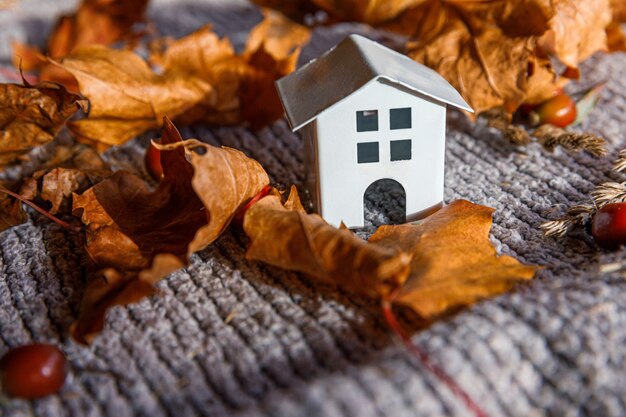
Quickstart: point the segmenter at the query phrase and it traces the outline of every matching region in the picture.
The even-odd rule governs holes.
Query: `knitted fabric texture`
[[[463,403],[391,338],[376,302],[349,294],[285,271],[245,259],[245,239],[241,232],[229,231],[207,249],[192,256],[190,266],[174,273],[158,285],[161,293],[130,306],[111,309],[104,330],[90,347],[79,346],[68,338],[68,327],[77,316],[85,280],[86,256],[79,236],[33,214],[30,222],[0,233],[0,354],[15,346],[36,341],[59,344],[68,355],[71,370],[61,393],[31,402],[15,400],[0,404],[1,416],[153,416],[272,416],[360,416],[470,416]],[[622,255],[600,251],[583,231],[561,240],[543,237],[538,225],[563,213],[568,205],[585,201],[595,184],[612,179],[611,162],[624,143],[623,130],[626,125],[626,54],[594,57],[582,70],[588,80],[609,80],[598,106],[579,129],[600,134],[609,141],[610,156],[604,159],[557,150],[551,155],[536,144],[518,148],[504,141],[499,133],[450,109],[448,119],[445,188],[446,202],[461,198],[496,208],[491,238],[499,252],[515,256],[523,262],[546,266],[534,281],[507,294],[482,302],[412,337],[491,416],[626,416],[626,282],[620,273],[600,273],[600,265],[618,261]],[[304,183],[302,140],[281,120],[257,133],[241,128],[211,128],[203,126],[182,129],[183,136],[240,149],[263,164],[275,184]],[[241,47],[250,28],[262,18],[258,9],[243,1],[154,0],[148,13],[161,34],[180,37],[207,23]],[[43,45],[57,14],[74,9],[75,2],[22,0],[0,13],[0,66],[3,82],[17,80],[10,64],[12,39]],[[160,133],[153,132],[106,152],[106,159],[117,168],[131,169],[147,178],[142,157],[149,140]],[[347,33],[368,31],[359,25],[340,25],[317,30],[302,55],[302,64],[340,41]],[[367,214],[370,222],[378,217],[375,208]],[[373,194],[373,208],[382,201]]]

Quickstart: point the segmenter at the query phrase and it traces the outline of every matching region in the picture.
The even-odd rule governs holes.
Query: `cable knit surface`
[[[278,269],[244,259],[246,238],[238,231],[229,231],[210,247],[192,256],[190,267],[172,274],[158,285],[161,294],[125,308],[115,307],[108,315],[105,329],[89,348],[75,344],[68,338],[68,327],[75,318],[84,286],[86,258],[80,237],[33,214],[29,222],[0,234],[0,355],[12,347],[35,341],[59,344],[67,354],[72,368],[61,393],[39,400],[2,402],[0,416],[27,416],[269,416],[359,416],[470,416],[464,404],[391,338],[376,303]],[[485,301],[415,335],[413,339],[492,416],[626,416],[626,282],[622,273],[600,273],[600,265],[621,260],[624,251],[612,254],[599,251],[589,236],[581,231],[563,240],[544,239],[538,225],[563,213],[568,205],[584,201],[594,184],[611,179],[610,163],[624,143],[623,129],[626,125],[626,54],[596,57],[583,66],[586,79],[609,81],[599,104],[580,129],[598,133],[610,141],[610,156],[603,159],[558,150],[551,155],[536,144],[521,148],[508,144],[498,133],[451,110],[448,119],[446,165],[446,201],[462,198],[496,208],[491,238],[500,252],[545,267],[534,281],[500,297]],[[281,121],[257,133],[241,128],[199,126],[182,130],[182,135],[242,150],[265,166],[275,184],[302,184],[304,177],[302,141]],[[258,10],[242,0],[154,0],[148,12],[161,34],[180,37],[209,22],[241,47],[250,28],[262,18]],[[57,14],[74,9],[73,1],[22,0],[0,13],[0,61],[3,81],[15,81],[10,61],[12,39],[43,45]],[[116,168],[132,169],[147,178],[141,158],[153,132],[105,154]],[[317,29],[300,62],[313,58],[352,32],[368,33],[362,25],[343,25]]]

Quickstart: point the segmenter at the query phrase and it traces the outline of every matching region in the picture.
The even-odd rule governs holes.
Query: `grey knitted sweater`
[[[0,354],[14,346],[35,341],[59,344],[69,356],[71,372],[60,394],[30,402],[15,400],[0,405],[1,416],[270,416],[274,417],[303,416],[470,416],[463,403],[391,338],[375,302],[307,280],[295,274],[244,259],[245,240],[238,232],[227,232],[209,248],[192,256],[190,267],[174,273],[158,285],[162,294],[109,312],[104,332],[87,348],[69,340],[67,328],[75,318],[84,286],[86,258],[80,237],[33,215],[29,222],[0,234]],[[626,54],[595,57],[583,67],[586,79],[609,80],[599,105],[580,128],[603,135],[610,143],[610,158],[602,159],[560,151],[550,154],[534,144],[520,149],[504,141],[498,133],[451,110],[448,119],[445,188],[447,201],[462,198],[496,208],[491,238],[500,252],[546,267],[533,282],[505,295],[478,304],[415,335],[413,339],[492,416],[626,416],[626,283],[623,272],[601,273],[600,265],[623,260],[623,252],[605,253],[582,231],[562,240],[544,239],[538,225],[563,213],[567,206],[584,200],[595,184],[610,179],[611,160],[625,144],[623,130],[626,126]],[[256,133],[240,128],[193,127],[182,131],[183,135],[242,150],[265,166],[275,184],[302,184],[304,177],[302,141],[281,121]],[[208,22],[240,46],[260,16],[256,8],[241,0],[154,0],[148,14],[163,35],[182,36]],[[0,64],[5,82],[10,80],[11,39],[43,45],[57,14],[75,8],[75,1],[21,0],[0,14]],[[106,157],[114,166],[145,174],[142,162],[144,149],[153,133],[107,152]],[[311,44],[303,51],[302,63],[319,54],[351,32],[367,30],[354,24],[316,30]]]

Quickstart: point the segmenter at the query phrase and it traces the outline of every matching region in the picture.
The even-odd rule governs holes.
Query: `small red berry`
[[[565,127],[567,126],[576,120],[577,113],[576,102],[568,95],[563,93],[557,95],[543,103],[531,112],[529,116],[532,125],[551,124],[558,127]]]
[[[161,163],[161,151],[155,147],[151,142],[146,151],[145,158],[145,162],[146,168],[148,172],[155,180],[160,181],[163,177],[163,169]]]
[[[45,344],[31,344],[9,350],[0,360],[0,383],[3,392],[9,396],[30,399],[46,396],[57,392],[61,389],[64,383],[66,372],[66,357],[56,346]]]
[[[603,248],[608,249],[616,249],[620,246],[626,244],[626,203],[612,203],[604,206],[594,215],[592,223],[592,234],[596,243]]]

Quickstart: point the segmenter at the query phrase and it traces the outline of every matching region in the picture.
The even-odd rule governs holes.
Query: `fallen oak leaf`
[[[334,283],[353,291],[376,297],[385,296],[401,285],[407,276],[410,257],[403,252],[395,249],[369,244],[348,230],[335,228],[327,223],[317,214],[307,214],[300,208],[301,204],[294,202],[298,200],[296,188],[292,186],[290,194],[292,202],[288,204],[292,209],[288,209],[276,195],[269,195],[261,199],[249,208],[244,217],[244,230],[251,241],[246,255],[247,259],[262,261],[285,269],[298,271],[326,282]]]
[[[270,181],[259,163],[232,149],[213,147],[193,141],[182,142],[180,135],[172,123],[165,118],[162,140],[161,162],[164,176],[155,191],[151,191],[143,180],[131,173],[120,171],[80,195],[74,195],[74,213],[80,216],[87,229],[87,251],[97,272],[87,285],[79,317],[72,329],[72,335],[79,342],[88,343],[102,328],[105,313],[110,307],[136,301],[155,292],[153,284],[175,270],[186,265],[190,254],[205,247],[219,237],[238,210]],[[193,153],[188,149],[203,148],[204,155]],[[176,144],[167,149],[168,144]]]
[[[45,82],[32,86],[24,80],[24,85],[12,84],[0,84],[0,167],[12,162],[33,148],[51,142],[67,120],[79,110],[85,111],[87,107],[86,102],[82,96],[67,91],[61,84]]]
[[[464,200],[456,200],[416,225],[410,224],[391,226],[381,226],[369,240],[370,244],[411,253],[411,274],[394,296],[392,302],[409,307],[418,313],[422,318],[433,320],[448,312],[470,305],[480,300],[510,290],[515,284],[532,279],[538,267],[524,265],[512,257],[504,255],[499,256],[488,238],[494,209],[474,204]]]

